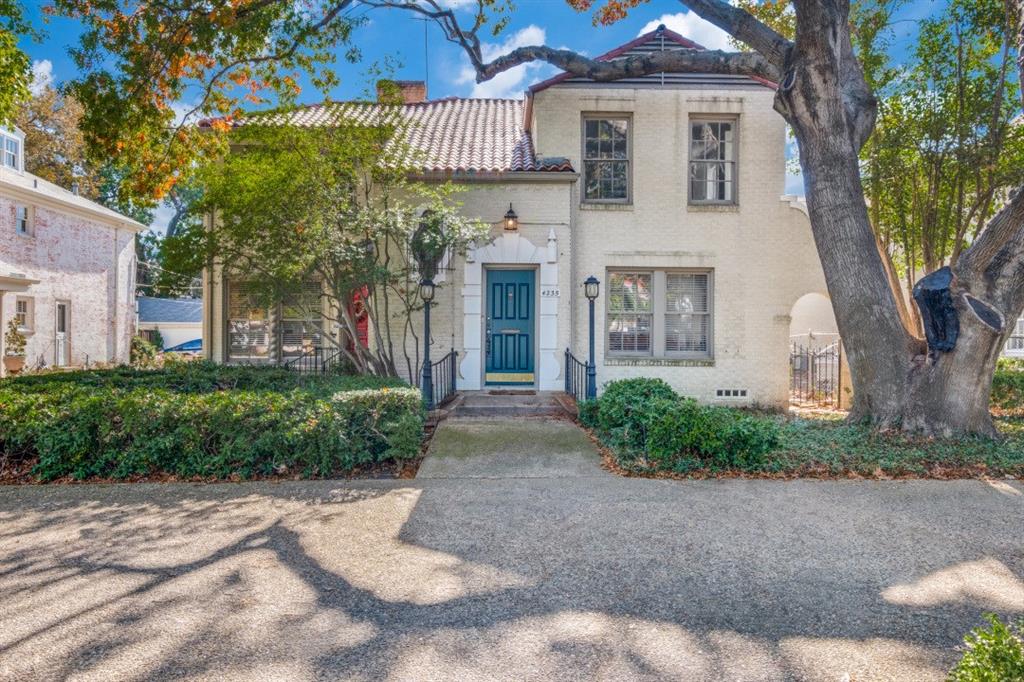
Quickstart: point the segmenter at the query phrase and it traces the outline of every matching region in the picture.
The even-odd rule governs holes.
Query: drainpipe
[[[120,284],[118,254],[119,228],[115,226],[112,251],[113,261],[114,285],[114,290],[113,323],[111,332],[112,338],[111,349],[112,347],[112,353],[108,361],[114,363],[116,360],[118,352],[118,318],[120,317],[119,310],[119,297],[118,293]]]

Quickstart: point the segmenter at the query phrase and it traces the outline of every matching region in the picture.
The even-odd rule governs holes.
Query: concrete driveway
[[[614,477],[596,469],[577,477],[441,478],[399,481],[43,486],[0,488],[0,679],[168,679],[546,680],[556,679],[787,680],[940,680],[954,661],[960,637],[988,611],[1024,615],[1024,486],[1019,482],[650,481]]]

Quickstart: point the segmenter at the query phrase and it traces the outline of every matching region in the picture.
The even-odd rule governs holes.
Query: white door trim
[[[485,360],[483,349],[484,266],[536,266],[538,271],[536,283],[538,302],[536,359],[535,366],[537,389],[542,390],[560,390],[561,364],[558,343],[558,252],[556,235],[551,229],[546,248],[537,247],[518,232],[503,233],[487,245],[468,251],[465,259],[464,284],[462,288],[463,310],[463,356],[460,362],[457,386],[458,390],[480,390],[484,384]]]

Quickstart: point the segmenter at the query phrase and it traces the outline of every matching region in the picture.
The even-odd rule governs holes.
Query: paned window
[[[583,121],[584,198],[584,202],[617,202],[624,203],[629,201],[630,177],[630,157],[629,118],[609,118],[587,117]]]
[[[736,120],[690,120],[689,195],[690,203],[714,203],[729,204],[736,203],[736,183],[737,173],[735,128]]]
[[[607,325],[607,355],[637,355],[670,358],[710,359],[713,354],[713,296],[711,271],[652,270],[647,271],[616,270],[608,272]]]

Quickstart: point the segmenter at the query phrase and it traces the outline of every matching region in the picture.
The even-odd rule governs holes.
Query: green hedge
[[[203,363],[182,363],[155,372],[125,369],[33,375],[0,382],[0,452],[9,464],[35,461],[34,474],[43,481],[69,476],[76,478],[122,478],[158,474],[208,478],[249,477],[279,473],[326,476],[352,470],[355,466],[416,456],[423,436],[424,413],[419,392],[399,381],[360,377],[307,377],[278,368],[226,367]]]
[[[781,432],[777,421],[735,409],[702,405],[691,399],[679,397],[663,380],[642,378],[610,382],[599,399],[582,403],[579,420],[594,431],[612,449],[621,465],[681,473],[702,469],[715,471],[728,469],[763,470],[767,465],[766,455],[779,445]]]
[[[993,408],[1008,411],[1024,410],[1024,360],[1015,358],[1000,358],[993,379],[991,398],[991,404]]]

